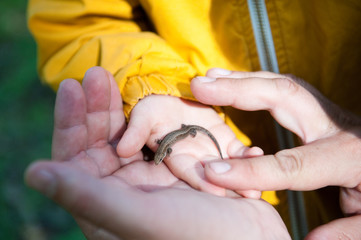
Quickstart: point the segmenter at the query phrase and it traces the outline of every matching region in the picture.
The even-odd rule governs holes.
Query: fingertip
[[[232,168],[231,164],[225,161],[218,161],[214,162],[210,162],[205,164],[204,169],[204,174],[206,179],[213,184],[227,188],[229,188],[230,187],[225,185],[227,185],[227,177],[228,173],[232,170]]]
[[[96,66],[89,69],[88,69],[84,75],[82,83],[84,89],[90,88],[89,89],[96,92],[97,90],[102,89],[106,89],[110,88],[110,81],[107,82],[103,80],[105,79],[109,80],[109,78],[108,71],[101,67]]]
[[[256,146],[255,147],[247,148],[244,152],[244,157],[248,158],[251,157],[255,157],[264,155],[264,153],[262,149]]]
[[[196,77],[196,78],[199,83],[211,83],[216,81],[218,79],[209,77],[201,76],[200,76]]]
[[[68,104],[72,104],[73,101],[80,98],[83,98],[82,94],[76,94],[80,91],[82,91],[82,89],[81,85],[77,80],[69,78],[62,81],[60,84],[57,92],[57,96],[56,101],[57,99],[57,103],[59,106],[59,103],[63,105]],[[59,101],[60,99],[60,103]]]
[[[46,196],[50,198],[54,196],[56,191],[57,179],[55,174],[47,167],[46,163],[42,162],[35,162],[30,165],[26,170],[24,174],[24,179],[26,184],[30,187],[40,192]]]
[[[209,78],[201,76],[199,76],[194,78],[193,78],[190,85],[191,89],[191,90],[194,95],[199,101],[203,101],[203,98],[205,98],[205,93],[203,92],[207,92],[207,89],[204,88],[208,85],[204,85],[207,84],[215,82],[217,80],[214,78]]]
[[[79,124],[79,122],[83,122],[85,115],[85,104],[86,106],[85,97],[82,88],[79,82],[73,79],[65,79],[61,83],[57,93],[55,106],[54,113],[54,119],[55,127],[61,128],[65,128],[74,124]]]
[[[264,153],[262,149],[256,146],[252,147],[248,147],[243,144],[243,143],[236,139],[229,145],[228,149],[228,153],[231,158],[247,158],[260,156],[264,155]]]
[[[94,99],[94,96],[97,96],[96,93],[101,92],[107,92],[106,96],[110,96],[110,87],[111,83],[109,77],[108,71],[101,67],[96,66],[87,70],[84,76],[82,81],[82,85],[86,93],[91,93]],[[105,81],[105,79],[107,80],[109,81]]]
[[[32,177],[35,173],[38,167],[39,163],[40,162],[34,162],[30,164],[26,169],[24,173],[24,181],[27,185],[31,187],[31,181]]]
[[[217,93],[218,88],[216,82],[217,84],[217,79],[215,78],[211,78],[201,76],[194,78],[191,82],[191,90],[196,99],[202,103],[207,104],[218,105],[217,103],[217,99],[213,99],[217,97],[218,91]]]
[[[242,196],[242,197],[252,199],[260,199],[262,195],[262,192],[257,190],[245,190],[241,191],[238,191],[236,192]]]
[[[94,66],[90,68],[85,72],[84,77],[85,78],[92,74],[107,74],[108,71],[105,69],[99,66]]]
[[[232,71],[226,69],[220,68],[211,68],[213,69],[209,69],[206,74],[207,77],[215,77],[224,76],[228,76],[232,74]]]
[[[196,88],[202,85],[203,84],[211,83],[216,81],[218,79],[214,78],[213,78],[205,76],[198,76],[194,78],[193,78],[191,82],[191,89]]]
[[[124,158],[128,158],[134,155],[141,150],[144,145],[145,145],[146,141],[147,138],[143,137],[141,137],[139,132],[131,127],[128,127],[125,131],[116,148],[117,153],[120,157]]]
[[[205,166],[205,175],[208,180],[215,185],[223,187],[227,189],[243,191],[244,190],[261,190],[258,186],[263,179],[257,180],[259,176],[253,173],[253,169],[249,164],[248,159],[233,159],[229,160],[221,161],[207,163]]]
[[[231,170],[231,166],[228,162],[222,161],[218,161],[220,162],[212,162],[208,164],[209,170],[211,170],[213,173],[218,175],[226,173]]]
[[[67,79],[62,80],[59,85],[58,91],[57,91],[59,94],[59,91],[63,91],[64,89],[68,90],[72,90],[75,87],[81,87],[79,81],[76,80],[71,78],[67,78]]]
[[[239,179],[233,179],[234,183],[235,184],[228,184],[227,175],[227,173],[231,171],[233,166],[229,163],[224,161],[220,161],[218,162],[212,162],[206,165],[205,170],[205,175],[207,179],[216,184],[222,187],[233,190],[238,194],[243,197],[253,199],[260,199],[262,194],[262,192],[258,190],[237,190],[236,184],[237,186],[237,180]],[[229,192],[229,190],[226,191]]]

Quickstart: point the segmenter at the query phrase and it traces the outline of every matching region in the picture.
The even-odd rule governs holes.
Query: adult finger
[[[109,77],[107,73],[103,68],[99,67],[93,67],[88,70],[85,75],[82,83],[84,91],[86,97],[87,111],[87,120],[88,136],[87,140],[89,149],[93,146],[101,144],[103,145],[107,143],[110,132],[110,117],[109,112],[111,95],[110,82]]]
[[[106,176],[118,169],[120,165],[118,157],[115,153],[113,147],[109,144],[111,140],[117,141],[115,139],[111,139],[113,133],[111,133],[111,107],[114,109],[119,118],[119,101],[117,107],[114,102],[112,107],[111,105],[112,97],[120,100],[117,96],[112,95],[110,74],[104,69],[100,67],[93,67],[88,70],[85,75],[82,84],[83,89],[86,101],[86,107],[87,111],[86,116],[87,136],[86,141],[86,153],[89,158],[85,158],[81,155],[77,158],[77,162],[94,174],[98,174],[101,176]],[[117,123],[115,127],[120,127]]]
[[[205,169],[205,175],[209,181],[219,186],[236,190],[245,190],[250,189],[261,190],[279,190],[283,189],[302,190],[311,190],[330,185],[342,186],[349,188],[353,188],[357,186],[361,180],[359,173],[359,151],[361,143],[358,138],[351,133],[340,133],[331,138],[321,139],[310,144],[295,148],[281,151],[274,155],[270,155],[252,158],[217,162],[206,164]]]
[[[349,239],[361,239],[361,227],[360,229],[361,221],[361,215],[351,217],[338,219],[317,228],[307,235],[306,240],[328,240]]]
[[[245,71],[231,71],[226,69],[218,68],[213,68],[209,70],[208,70],[206,74],[207,77],[212,78],[238,78],[236,79],[243,78],[256,78],[254,77],[261,78],[270,78],[268,79],[280,77],[279,76],[281,75],[272,72],[266,71],[249,72]]]
[[[61,83],[57,93],[54,114],[54,128],[52,144],[52,153],[53,159],[56,159],[60,161],[64,161],[69,159],[82,151],[86,149],[86,139],[87,135],[86,120],[86,104],[84,92],[79,82],[72,79],[67,79]]]
[[[310,142],[324,135],[328,132],[333,130],[334,126],[325,112],[320,103],[315,97],[313,93],[312,94],[301,85],[289,78],[277,74],[278,78],[264,78],[258,77],[236,78],[218,78],[198,77],[192,80],[191,87],[193,93],[198,100],[206,104],[228,106],[232,106],[236,108],[249,111],[264,110],[268,110],[279,123],[299,136],[305,143]]]

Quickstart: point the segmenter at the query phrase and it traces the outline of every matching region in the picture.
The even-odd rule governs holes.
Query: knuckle
[[[297,92],[299,91],[300,87],[301,86],[290,78],[285,77],[283,78],[278,78],[274,79],[275,84],[277,89],[279,92],[280,93],[287,96],[288,95],[293,95]]]
[[[302,167],[302,154],[298,151],[295,149],[291,149],[293,150],[283,150],[275,154],[275,159],[279,169],[285,175],[289,178],[293,178],[298,175],[301,171]]]

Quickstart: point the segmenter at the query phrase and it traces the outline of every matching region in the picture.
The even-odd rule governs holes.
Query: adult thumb
[[[145,204],[137,191],[134,191],[122,183],[114,189],[112,184],[108,184],[100,179],[96,178],[82,170],[63,162],[57,162],[43,161],[32,164],[27,170],[25,174],[25,181],[31,187],[37,190],[56,202],[73,215],[81,218],[92,224],[108,231],[118,236],[130,235],[134,234],[134,227],[139,226],[138,224],[142,215],[141,208],[135,206],[145,206]]]
[[[250,189],[263,191],[268,190],[281,190],[286,189],[307,191],[331,185],[351,188],[357,186],[359,182],[359,161],[355,153],[359,144],[358,138],[350,133],[341,133],[331,137],[318,140],[306,145],[281,151],[276,154],[244,159],[234,159],[226,161],[211,162],[205,165],[205,175],[210,182],[222,187],[234,190],[250,190]]]

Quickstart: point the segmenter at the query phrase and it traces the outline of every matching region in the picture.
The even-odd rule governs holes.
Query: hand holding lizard
[[[126,126],[122,110],[122,101],[117,87],[111,75],[97,66],[89,70],[84,78],[82,87],[77,81],[69,79],[64,81],[58,90],[56,104],[52,161],[42,161],[32,164],[28,169],[25,177],[27,184],[41,192],[67,210],[74,216],[87,239],[216,239],[233,239],[241,237],[251,239],[290,239],[284,224],[278,214],[272,206],[261,200],[239,198],[235,199],[223,198],[196,191],[184,182],[175,177],[163,163],[156,167],[153,162],[144,162],[141,151],[136,152],[130,159],[119,159],[113,146],[122,135]],[[123,162],[130,162],[121,167]]]
[[[170,96],[152,95],[143,99],[136,105],[132,111],[127,129],[117,148],[118,154],[124,158],[132,156],[135,152],[140,151],[145,143],[154,151],[159,147],[158,140],[163,139],[165,135],[172,131],[179,129],[182,124],[189,124],[202,126],[210,131],[216,138],[224,155],[224,158],[233,157],[246,157],[262,155],[262,150],[258,148],[249,148],[244,146],[236,137],[232,131],[212,108],[199,103],[184,100]],[[218,195],[224,196],[227,191],[223,188],[211,184],[204,178],[204,164],[205,162],[220,158],[219,152],[209,137],[203,134],[198,134],[196,138],[187,138],[179,142],[172,147],[172,154],[165,159],[165,164],[177,178],[181,179],[190,184],[193,188]],[[260,192],[249,191],[239,192],[246,197],[259,198]]]

